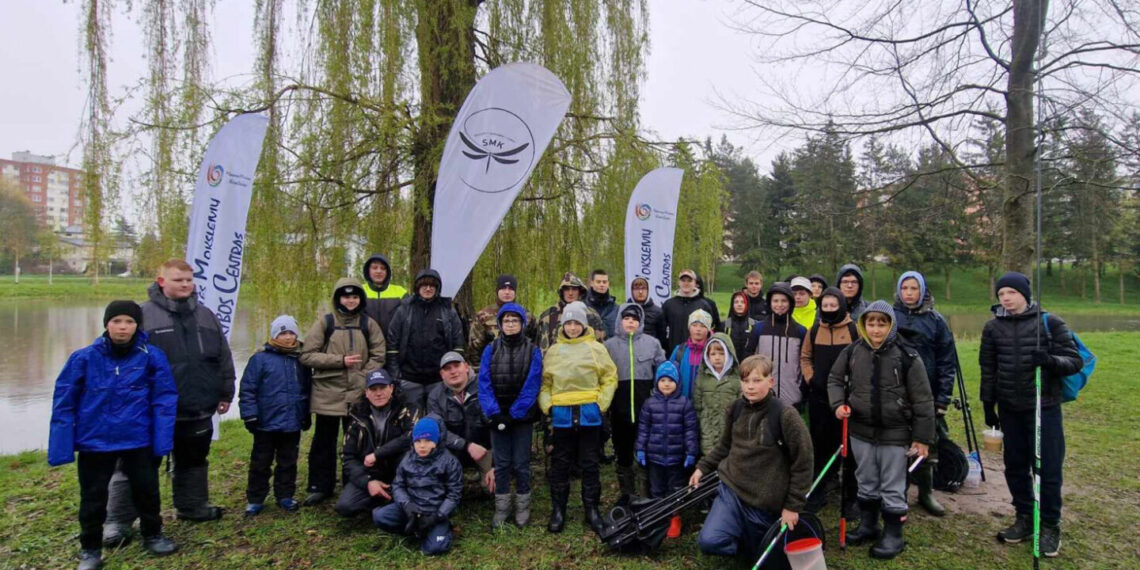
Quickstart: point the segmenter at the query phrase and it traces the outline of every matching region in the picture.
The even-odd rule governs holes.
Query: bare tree
[[[1051,3],[1047,0],[1012,0],[984,3],[973,0],[878,0],[870,2],[842,2],[838,0],[746,0],[734,19],[739,29],[755,34],[760,43],[757,53],[767,91],[762,101],[724,102],[748,126],[771,131],[774,136],[831,129],[851,139],[880,134],[898,138],[917,148],[932,140],[946,151],[956,165],[972,177],[982,165],[971,163],[965,146],[981,120],[1005,124],[1005,153],[1001,179],[994,191],[1001,191],[1002,266],[1028,272],[1034,259],[1033,195],[1037,137],[1052,128],[1062,128],[1077,108],[1092,108],[1112,125],[1124,125],[1136,103],[1134,88],[1140,78],[1140,2],[1124,0],[1067,0]],[[1138,149],[1125,138],[1109,136],[1117,153],[1134,155]]]

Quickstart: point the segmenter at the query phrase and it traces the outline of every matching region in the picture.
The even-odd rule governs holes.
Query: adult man
[[[209,309],[197,303],[192,267],[183,259],[171,259],[163,264],[155,282],[147,290],[149,300],[141,304],[143,325],[150,344],[159,347],[167,356],[178,392],[177,416],[174,429],[172,495],[177,518],[199,522],[216,520],[222,518],[222,508],[209,504],[208,475],[208,456],[213,432],[212,417],[214,413],[225,414],[234,398],[236,377],[230,347],[217,318]],[[121,472],[117,472],[110,483],[107,521],[103,539],[106,546],[117,546],[130,539],[132,523],[136,515],[131,501],[128,482]]]
[[[614,298],[609,292],[609,277],[606,271],[602,269],[596,269],[591,272],[590,281],[590,288],[585,300],[586,305],[599,314],[605,331],[605,337],[613,337],[615,330],[615,324],[618,306]]]
[[[548,348],[556,343],[560,322],[561,312],[567,304],[577,301],[582,301],[587,294],[587,290],[578,277],[571,272],[566,272],[562,278],[559,289],[559,302],[540,314],[534,332],[534,342],[544,353]],[[586,306],[588,326],[594,330],[598,341],[604,340],[604,326],[597,312]]]
[[[479,369],[479,365],[485,348],[499,333],[497,318],[498,311],[506,303],[516,302],[518,282],[515,276],[510,274],[499,275],[496,281],[496,303],[479,310],[471,321],[468,337],[468,345],[466,355],[470,360],[476,373]],[[527,336],[531,336],[534,326],[533,316],[528,312],[525,316],[528,324]]]
[[[369,373],[364,395],[349,411],[350,422],[346,433],[342,450],[342,459],[345,482],[342,492],[334,508],[340,516],[349,517],[368,511],[391,499],[391,485],[400,460],[411,444],[410,434],[417,417],[393,396],[395,388],[391,377],[381,368]]]
[[[868,304],[862,297],[864,285],[864,279],[862,271],[857,264],[848,264],[841,267],[837,275],[838,287],[843,294],[847,303],[849,313],[853,321],[858,321],[858,318],[866,308]]]
[[[768,316],[769,312],[769,308],[766,302],[763,286],[763,276],[759,271],[753,270],[746,275],[743,291],[747,298],[749,309],[749,316],[758,322]]]
[[[668,341],[667,328],[662,310],[649,295],[649,283],[644,277],[636,277],[631,284],[631,294],[627,302],[637,304],[643,309],[644,317],[643,328],[645,332],[658,340],[663,348]]]
[[[407,294],[406,288],[391,283],[391,267],[387,257],[379,253],[375,253],[366,260],[362,269],[364,279],[363,286],[366,298],[365,313],[380,325],[384,335],[388,339],[391,319],[400,302]]]
[[[427,394],[434,385],[440,381],[438,364],[443,355],[449,351],[463,352],[464,344],[462,324],[449,299],[438,296],[442,279],[434,269],[425,269],[418,273],[414,282],[413,295],[403,300],[392,319],[390,336],[387,345],[388,354],[386,367],[390,375],[399,380],[402,399],[406,406],[421,411],[425,409]]]
[[[492,470],[492,457],[488,450],[490,446],[490,433],[484,419],[483,412],[478,399],[478,383],[475,374],[460,353],[448,352],[441,358],[439,373],[443,383],[437,383],[429,394],[427,401],[427,414],[438,416],[446,430],[441,436],[441,443],[458,458],[465,467],[477,467],[481,476],[481,485],[490,493],[494,493],[494,474]]]
[[[719,311],[715,303],[704,295],[698,275],[692,269],[685,269],[679,273],[679,288],[673,297],[666,301],[662,308],[667,327],[667,344],[664,348],[667,355],[671,355],[674,347],[685,342],[688,338],[689,315],[699,309],[705,310],[712,318],[712,330],[720,330],[720,320]]]
[[[901,337],[916,350],[925,366],[936,410],[936,425],[935,436],[927,459],[913,475],[919,490],[919,503],[933,516],[945,516],[945,508],[933,497],[932,490],[934,465],[938,463],[937,443],[939,439],[948,435],[945,415],[951,400],[953,385],[956,378],[956,351],[954,339],[946,320],[935,310],[933,297],[927,288],[923,275],[915,271],[906,271],[899,279],[896,291],[894,309],[898,331]]]
[[[817,313],[817,307],[815,302],[812,297],[812,284],[807,278],[800,276],[795,276],[789,283],[794,295],[794,307],[792,315],[795,322],[803,326],[806,330],[810,330],[816,321]]]

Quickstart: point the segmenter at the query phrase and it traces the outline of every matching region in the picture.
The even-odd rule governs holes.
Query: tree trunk
[[[951,268],[946,266],[945,270],[945,300],[949,302],[951,299]]]
[[[1125,269],[1125,265],[1122,261],[1118,266],[1118,277],[1119,297],[1119,301],[1121,305],[1125,304],[1125,282],[1124,277]]]
[[[1048,7],[1048,0],[1015,0],[1013,4],[1014,20],[1011,45],[1012,55],[1008,71],[1006,129],[1006,171],[1002,209],[1003,231],[1001,261],[1005,270],[1016,270],[1030,276],[1035,255],[1034,200],[1035,131],[1034,106],[1034,82],[1036,78],[1034,63]]]
[[[1097,234],[1093,231],[1091,243],[1093,259],[1092,262],[1092,267],[1094,275],[1094,303],[1099,305],[1101,301],[1101,263]]]
[[[1060,285],[1060,289],[1063,295],[1067,295],[1067,290],[1065,280],[1064,267],[1064,263],[1063,259],[1059,259],[1058,267],[1059,271],[1058,270]]]
[[[994,267],[992,265],[988,267],[989,277],[989,297],[991,302],[994,302],[996,300],[995,287],[996,284]]]
[[[14,257],[14,271],[15,283],[19,285],[20,279],[20,274],[21,272],[19,263],[20,259],[20,254],[18,249],[16,249]]]
[[[870,266],[870,290],[872,299],[877,299],[878,297],[876,291],[876,264],[873,258],[872,258]]]
[[[49,275],[48,284],[51,285],[53,284],[53,255],[49,255]],[[1123,288],[1122,290],[1122,300],[1123,298]],[[1123,283],[1123,281],[1120,282]]]
[[[1052,277],[1053,265],[1053,261],[1051,256],[1048,260],[1047,258],[1046,272],[1045,275],[1049,277]]]

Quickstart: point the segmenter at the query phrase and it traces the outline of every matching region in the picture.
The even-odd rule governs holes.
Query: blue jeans
[[[759,543],[771,525],[779,521],[779,515],[746,505],[740,499],[725,483],[721,482],[717,495],[698,537],[699,548],[704,554],[727,556],[735,556],[738,552],[750,556],[756,553]]]
[[[684,466],[681,464],[667,466],[651,462],[647,462],[646,466],[648,474],[650,494],[650,498],[661,498],[685,486],[684,476],[685,470]]]
[[[395,503],[391,503],[382,507],[375,508],[372,512],[373,522],[381,529],[394,534],[404,534],[409,519],[403,509]],[[449,551],[452,540],[452,533],[449,521],[444,521],[432,528],[421,541],[421,552],[428,556],[444,554]]]
[[[999,402],[999,415],[1004,433],[1004,446],[1005,476],[1016,512],[1020,515],[1031,516],[1033,511],[1032,473],[1034,461],[1034,410],[1018,411],[1002,409]],[[1041,468],[1041,518],[1044,523],[1054,525],[1060,522],[1062,506],[1061,488],[1063,481],[1063,465],[1065,453],[1065,445],[1061,406],[1042,407]]]
[[[517,494],[529,494],[531,490],[531,473],[530,468],[531,448],[534,426],[532,422],[511,424],[505,431],[491,430],[491,447],[496,493],[501,494],[510,494],[510,479],[514,478]]]

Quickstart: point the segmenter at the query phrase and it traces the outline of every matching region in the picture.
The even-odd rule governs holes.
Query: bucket
[[[983,436],[984,448],[988,451],[996,452],[1001,451],[1004,435],[1001,431],[991,426],[990,428],[983,431]]]
[[[788,542],[786,533],[784,551],[790,567],[794,570],[826,570],[827,567],[822,549],[822,541],[817,537],[803,538]]]
[[[968,488],[975,489],[980,486],[982,478],[982,467],[976,451],[968,456],[968,473],[966,478],[963,483],[963,487]]]

